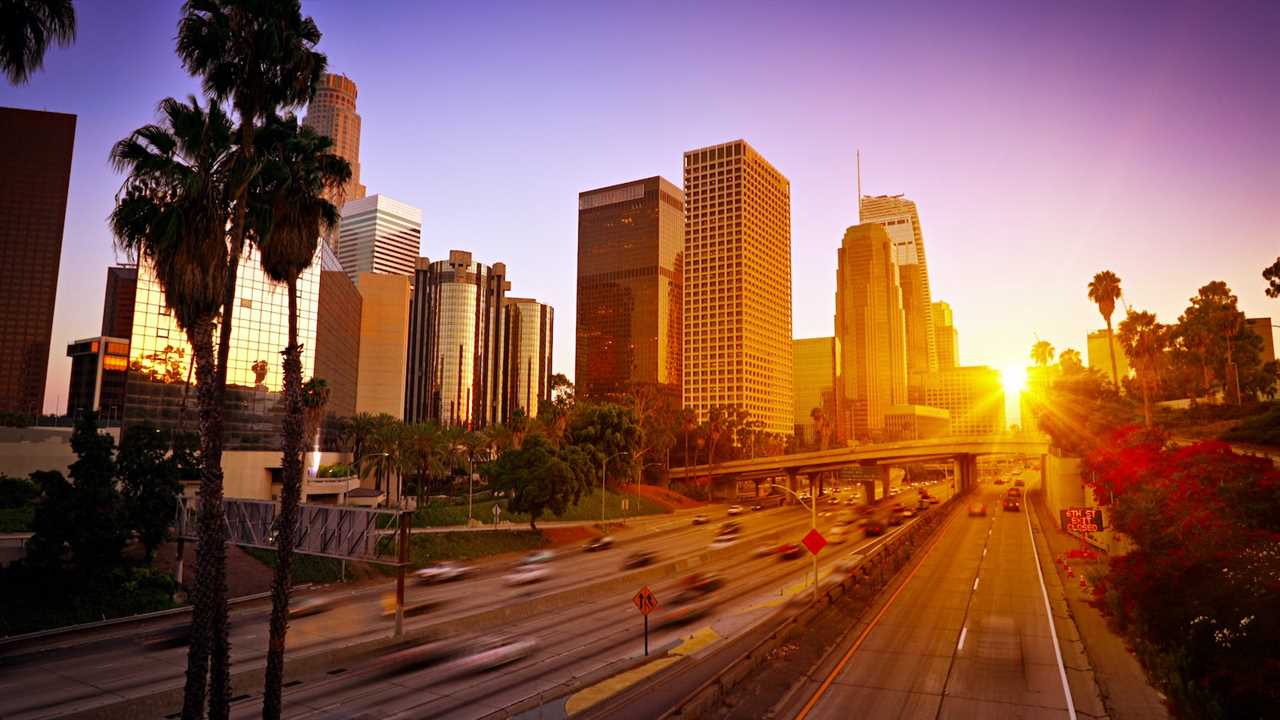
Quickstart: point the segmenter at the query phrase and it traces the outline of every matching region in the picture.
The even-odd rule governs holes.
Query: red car
[[[885,531],[885,526],[880,520],[873,518],[868,518],[863,521],[861,525],[865,536],[869,537],[882,535]]]
[[[1020,502],[1018,497],[1010,495],[1011,496],[1006,496],[1003,502],[1003,509],[1006,511],[1020,511]]]
[[[799,558],[803,554],[803,549],[800,545],[787,543],[778,547],[778,554],[780,559],[787,560]]]
[[[968,509],[968,514],[970,517],[985,516],[987,515],[986,505],[980,502],[971,503]]]

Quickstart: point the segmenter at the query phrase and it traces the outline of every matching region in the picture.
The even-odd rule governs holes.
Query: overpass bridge
[[[1045,455],[1048,451],[1048,440],[1028,436],[994,435],[990,436],[954,436],[888,443],[868,444],[792,454],[738,460],[670,469],[671,480],[691,480],[709,478],[713,488],[741,481],[755,481],[786,477],[789,488],[796,489],[798,475],[810,476],[854,466],[874,469],[876,479],[860,481],[872,487],[877,478],[883,484],[882,496],[887,495],[889,487],[889,468],[894,465],[925,462],[954,461],[957,467],[957,492],[973,486],[977,479],[977,456],[1006,454]],[[868,498],[874,498],[874,490],[869,487]]]

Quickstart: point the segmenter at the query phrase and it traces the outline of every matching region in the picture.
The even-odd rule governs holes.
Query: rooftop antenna
[[[861,188],[860,159],[860,148],[856,152],[856,182],[858,206],[858,221],[861,222],[862,193]]]

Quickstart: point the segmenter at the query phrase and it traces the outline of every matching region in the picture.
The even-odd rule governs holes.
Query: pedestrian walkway
[[[1029,505],[1037,514],[1044,537],[1052,552],[1071,615],[1093,668],[1094,675],[1110,720],[1165,720],[1170,717],[1162,695],[1150,685],[1144,670],[1129,649],[1125,639],[1111,630],[1101,612],[1090,604],[1091,590],[1081,586],[1080,580],[1089,569],[1106,570],[1107,555],[1090,547],[1095,559],[1068,556],[1069,552],[1082,548],[1079,540],[1061,530],[1044,505],[1041,493],[1033,492]]]

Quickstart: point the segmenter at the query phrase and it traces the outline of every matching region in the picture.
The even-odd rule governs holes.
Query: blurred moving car
[[[657,558],[657,554],[652,551],[645,551],[643,550],[634,552],[627,556],[623,563],[623,569],[632,569],[646,566],[653,563]]]
[[[755,504],[750,507],[752,512],[756,512],[764,510],[764,506],[760,504]]]
[[[550,577],[551,571],[546,565],[523,565],[518,567],[506,576],[504,579],[505,584],[512,586],[520,586],[540,582]]]
[[[521,561],[521,565],[535,565],[548,563],[556,556],[553,550],[539,550],[527,554]]]
[[[996,477],[993,482],[997,485],[1002,485],[1006,482],[1004,478],[1002,477]]]
[[[719,535],[735,535],[741,531],[742,527],[741,523],[737,521],[727,521],[722,523],[719,529]]]
[[[922,498],[917,504],[915,510],[917,514],[922,513],[927,510],[930,506],[927,500]]]
[[[320,614],[328,611],[338,606],[338,598],[331,595],[315,595],[301,598],[300,601],[289,603],[288,618],[293,619]]]
[[[661,607],[653,617],[653,623],[655,627],[660,628],[682,625],[707,615],[713,608],[715,604],[715,599],[707,599],[695,602],[691,600],[683,603],[673,603],[665,607]]]
[[[730,506],[727,511],[728,516],[735,516],[739,515],[743,512],[743,508],[739,505],[734,504]]]
[[[405,617],[410,617],[422,614],[440,605],[440,600],[428,599],[415,602],[406,601],[403,610]],[[383,593],[380,600],[383,618],[393,618],[396,614],[396,592]]]
[[[885,531],[885,525],[879,520],[875,518],[864,518],[860,523],[862,531],[866,537],[870,537],[883,535]]]
[[[1023,493],[1021,489],[1017,487],[1013,487],[1007,491],[1007,495],[1009,496],[1021,498]]]
[[[583,547],[584,551],[589,552],[594,552],[611,548],[614,543],[614,539],[610,536],[606,536],[590,539]]]
[[[789,560],[799,558],[803,553],[803,548],[797,544],[787,543],[779,546],[777,552],[781,560]]]
[[[447,582],[462,579],[473,572],[473,568],[454,561],[441,561],[429,565],[417,571],[413,575],[416,580],[422,583]]]
[[[142,643],[149,650],[161,650],[189,644],[191,635],[191,623],[182,623],[177,625],[169,626],[142,638]]]
[[[986,516],[987,512],[985,504],[980,502],[970,503],[968,510],[968,515],[971,517],[982,516]]]
[[[692,520],[692,525],[699,525],[706,524],[710,522],[709,518],[705,515],[700,514],[694,516]]]
[[[1021,479],[1017,479],[1014,483],[1015,487],[1023,487],[1025,486],[1025,482]]]
[[[887,524],[890,526],[898,526],[903,524],[904,520],[902,511],[895,511],[890,513],[887,519]]]
[[[1020,511],[1021,507],[1020,499],[1018,496],[1008,495],[1004,498],[1002,506],[1005,511]]]
[[[910,519],[914,517],[916,512],[909,508],[905,508],[901,511],[900,515],[902,519]]]
[[[833,545],[842,544],[847,541],[846,531],[843,526],[838,526],[831,529],[825,536],[828,543]]]
[[[536,641],[529,639],[519,639],[499,637],[487,640],[472,648],[468,654],[458,662],[458,669],[463,672],[475,672],[493,669],[527,657],[538,647]]]

